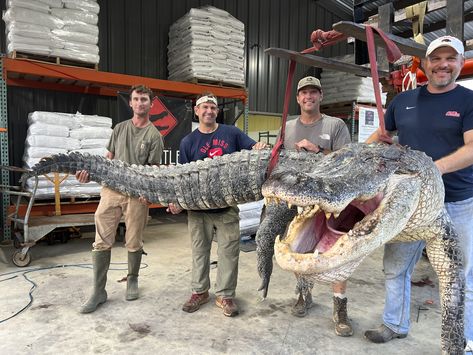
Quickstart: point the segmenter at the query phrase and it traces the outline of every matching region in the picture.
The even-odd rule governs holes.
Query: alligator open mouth
[[[316,255],[321,254],[329,250],[343,235],[356,233],[360,229],[366,230],[366,225],[358,223],[378,208],[383,197],[383,193],[378,193],[376,196],[367,200],[354,200],[344,209],[338,213],[325,212],[320,206],[316,205],[301,207],[297,207],[298,213],[289,226],[286,236],[283,242],[289,245],[292,252],[300,254],[314,253]]]

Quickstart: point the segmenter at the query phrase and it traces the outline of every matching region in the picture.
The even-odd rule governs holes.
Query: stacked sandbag
[[[74,151],[96,155],[104,156],[106,152],[106,147],[112,132],[112,120],[107,117],[92,115],[72,114],[53,112],[36,111],[29,114],[28,120],[29,124],[26,141],[26,146],[23,158],[25,168],[30,168],[43,158],[54,154],[67,153]],[[59,189],[61,197],[82,197],[99,196],[101,186],[94,182],[82,184],[72,175],[59,174]],[[35,196],[40,199],[53,198],[55,194],[54,185],[54,173],[47,176],[40,176]],[[33,191],[35,184],[35,178],[27,180],[27,190]]]
[[[10,54],[15,51],[24,54],[32,54],[56,57],[95,64],[99,63],[98,34],[98,20],[99,6],[95,0],[39,0],[35,1],[21,0],[7,0],[7,10],[2,17],[6,24],[7,44],[7,53]]]
[[[52,30],[53,34],[64,41],[64,48],[59,48],[52,51],[51,55],[63,58],[97,64],[100,58],[99,56],[98,37],[99,32],[98,25],[98,16],[100,8],[96,0],[61,0],[65,8],[52,8],[51,14],[61,19],[64,24],[62,28]]]
[[[206,6],[199,8],[193,8],[188,13],[171,25],[169,33],[168,62],[169,80],[180,81],[192,81],[205,80],[241,86],[245,86],[245,33],[244,24],[225,11],[211,6]]]
[[[322,103],[324,105],[339,103],[350,102],[355,101],[359,103],[376,103],[375,94],[371,77],[362,77],[339,71],[335,71],[324,69],[321,74],[321,84],[324,95]],[[354,64],[354,55],[347,55],[342,57],[333,58],[341,61]],[[383,105],[386,103],[386,93],[382,93],[382,86],[379,82],[379,88]]]
[[[9,54],[15,51],[40,55],[50,55],[53,49],[60,49],[65,47],[63,41],[52,33],[53,30],[61,29],[65,24],[59,19],[51,14],[51,10],[55,7],[62,7],[62,0],[31,1],[25,0],[7,0],[7,11],[2,15],[6,25],[7,47],[7,53]]]
[[[238,205],[240,222],[239,223],[240,229],[240,233],[241,237],[247,237],[255,235],[259,227],[261,218],[262,209],[264,205],[263,199],[258,201],[242,204]]]

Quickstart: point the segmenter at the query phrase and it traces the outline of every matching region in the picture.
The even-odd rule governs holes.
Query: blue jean
[[[384,313],[383,314],[383,321],[386,326],[397,333],[404,334],[408,333],[410,325],[410,296],[411,276],[415,265],[421,256],[424,245],[423,241],[409,243],[400,243],[386,244],[383,262],[386,279],[385,289],[386,289]],[[465,338],[468,340],[473,340],[473,197],[463,201],[445,203],[446,209],[452,221],[459,236],[459,245],[464,255],[464,266],[466,283],[465,292]]]
[[[464,261],[465,283],[465,298],[464,331],[465,338],[470,341],[473,340],[473,198],[462,201],[445,203],[445,206],[459,236],[459,241],[460,247],[463,252]]]
[[[385,304],[383,316],[383,321],[386,326],[395,332],[401,334],[407,334],[410,326],[410,302],[411,276],[414,269],[415,265],[422,255],[422,252],[425,245],[425,241],[417,241],[419,242],[385,244],[383,263],[385,276]]]

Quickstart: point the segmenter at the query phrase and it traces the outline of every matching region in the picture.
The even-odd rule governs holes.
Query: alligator
[[[89,170],[90,179],[130,196],[144,196],[149,202],[165,205],[173,203],[185,209],[198,210],[221,208],[265,198],[266,208],[257,236],[257,268],[262,280],[260,288],[266,298],[273,265],[273,254],[281,267],[297,274],[299,292],[304,293],[316,282],[331,282],[347,279],[364,258],[378,247],[388,242],[426,240],[429,258],[439,277],[442,305],[442,351],[452,354],[463,351],[463,296],[464,283],[460,251],[455,240],[455,232],[443,206],[443,184],[439,173],[431,159],[423,153],[398,146],[352,144],[326,156],[307,152],[281,151],[277,165],[268,178],[267,171],[270,158],[270,150],[244,151],[182,165],[170,166],[136,166],[98,156],[91,156],[75,153],[55,155],[44,159],[23,175],[22,179],[51,172],[74,173],[78,170]]]
[[[443,354],[464,354],[463,325],[464,277],[462,263],[462,254],[457,243],[457,235],[444,207],[444,186],[439,172],[431,158],[421,152],[395,145],[377,144],[351,144],[326,156],[312,167],[311,172],[303,172],[296,169],[276,169],[263,184],[262,192],[268,205],[286,206],[297,213],[291,214],[276,210],[278,225],[272,228],[271,233],[279,236],[273,241],[271,237],[264,240],[268,244],[274,243],[275,259],[281,268],[296,273],[302,288],[312,287],[314,282],[330,283],[347,279],[366,256],[385,243],[425,240],[428,257],[439,279],[442,314],[441,345]],[[271,256],[261,253],[263,260],[259,261],[260,272],[263,277],[263,288],[267,290],[272,268]]]

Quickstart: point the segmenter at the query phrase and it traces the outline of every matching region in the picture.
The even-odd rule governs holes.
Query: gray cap
[[[316,78],[312,76],[308,76],[301,79],[298,83],[297,88],[297,92],[303,88],[307,86],[312,86],[316,87],[320,90],[322,90],[321,84],[319,80],[319,79]]]

